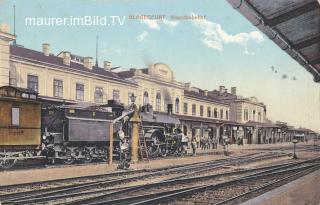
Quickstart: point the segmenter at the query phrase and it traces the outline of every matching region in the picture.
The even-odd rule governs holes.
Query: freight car
[[[37,99],[39,95],[35,92],[30,90],[8,86],[0,87],[0,168],[11,168],[18,160],[24,159],[35,158],[38,154],[40,149],[41,141],[41,104]]]

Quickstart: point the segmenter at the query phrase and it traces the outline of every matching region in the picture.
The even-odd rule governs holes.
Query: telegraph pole
[[[15,7],[16,7],[14,3],[13,8],[13,15],[14,19],[13,17],[14,23],[13,21],[14,25],[14,36],[16,36],[16,20]],[[13,43],[15,46],[16,42],[16,39],[14,39]]]

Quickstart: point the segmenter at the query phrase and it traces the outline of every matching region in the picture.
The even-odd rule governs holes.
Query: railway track
[[[95,161],[88,163],[78,161],[70,165],[66,164],[62,164],[64,163],[62,162],[57,161],[55,164],[51,165],[46,165],[46,160],[44,159],[36,159],[38,160],[32,159],[34,160],[24,160],[18,161],[16,165],[13,167],[9,169],[0,169],[0,173],[3,172],[19,170],[26,170],[55,168],[73,167],[77,168],[75,167],[87,166],[88,164],[93,165],[102,165],[106,164],[106,162],[100,161]],[[222,154],[223,152],[224,151],[213,150],[206,153],[198,153],[197,156],[207,156],[211,155]],[[174,159],[181,156],[177,156],[171,155],[164,158],[169,159]],[[158,160],[164,157],[153,157],[148,159],[148,160],[152,161],[153,160]],[[114,162],[116,163],[120,162],[116,159],[114,159]],[[192,156],[191,152],[185,156]]]
[[[151,204],[172,204],[176,205],[191,204],[213,204],[217,205],[224,204],[234,204],[235,200],[239,200],[235,204],[238,204],[240,199],[256,192],[267,189],[271,189],[316,170],[320,168],[319,158],[316,159],[308,160],[302,162],[283,165],[273,166],[236,172],[200,177],[187,178],[182,181],[177,180],[167,181],[161,183],[144,185],[143,187],[134,187],[134,189],[121,190],[100,196],[87,199],[78,200],[63,204],[66,205],[82,204],[99,205],[105,204],[116,205],[124,205],[128,204],[132,205]],[[194,181],[198,181],[197,186],[189,183]],[[217,180],[217,177],[224,178],[221,180]],[[173,184],[170,190],[169,184]],[[201,183],[202,179],[206,182]],[[230,175],[234,177],[225,177]]]
[[[285,156],[285,154],[273,153],[262,154],[264,153],[259,153],[250,157],[248,155],[226,159],[209,161],[177,166],[158,169],[141,171],[142,170],[128,172],[110,174],[106,176],[101,175],[95,176],[89,183],[85,177],[83,183],[72,184],[66,185],[66,180],[61,180],[48,182],[49,187],[41,189],[32,190],[32,186],[36,184],[19,185],[10,187],[12,191],[11,193],[5,193],[0,195],[0,200],[3,204],[15,202],[13,204],[45,203],[50,201],[68,197],[66,193],[71,197],[80,196],[84,194],[93,194],[126,190],[128,187],[118,187],[115,185],[126,184],[133,181],[145,180],[151,177],[155,177],[171,175],[175,178],[183,178],[189,175],[199,174],[204,172],[208,172],[211,170],[218,169],[230,165],[254,162],[254,161],[272,159],[272,158]],[[21,187],[31,186],[31,190],[22,191],[14,191],[19,189],[21,190]],[[75,181],[79,182],[79,178],[74,179],[68,179],[70,182]],[[111,177],[113,174],[119,174],[116,178]],[[37,185],[38,186],[47,182],[39,182]],[[165,176],[163,180],[169,180]],[[54,186],[56,182],[58,185]],[[140,171],[140,173],[136,172]]]

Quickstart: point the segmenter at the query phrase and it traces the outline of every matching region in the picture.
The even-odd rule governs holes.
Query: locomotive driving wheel
[[[106,146],[105,148],[104,146],[103,151],[102,161],[107,162],[108,160],[108,150]]]
[[[73,163],[75,160],[73,156],[72,157],[72,153],[70,150],[66,151],[65,158],[64,161],[63,159],[64,164],[68,164],[68,165]]]
[[[82,160],[84,163],[88,163],[92,162],[93,158],[90,152],[88,151],[86,151],[82,154],[84,155],[84,159],[83,157]]]

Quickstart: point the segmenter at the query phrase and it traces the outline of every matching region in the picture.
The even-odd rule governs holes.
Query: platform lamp
[[[133,111],[134,109],[133,115],[130,120],[131,124],[132,122],[131,137],[131,162],[136,163],[138,162],[138,158],[139,142],[139,125],[141,121],[136,104],[135,105],[136,97],[133,93],[132,94],[130,97],[131,103],[132,101],[132,105]]]
[[[298,140],[297,139],[293,139],[292,142],[294,145],[293,155],[293,159],[297,159],[296,150],[296,145],[298,142]]]

